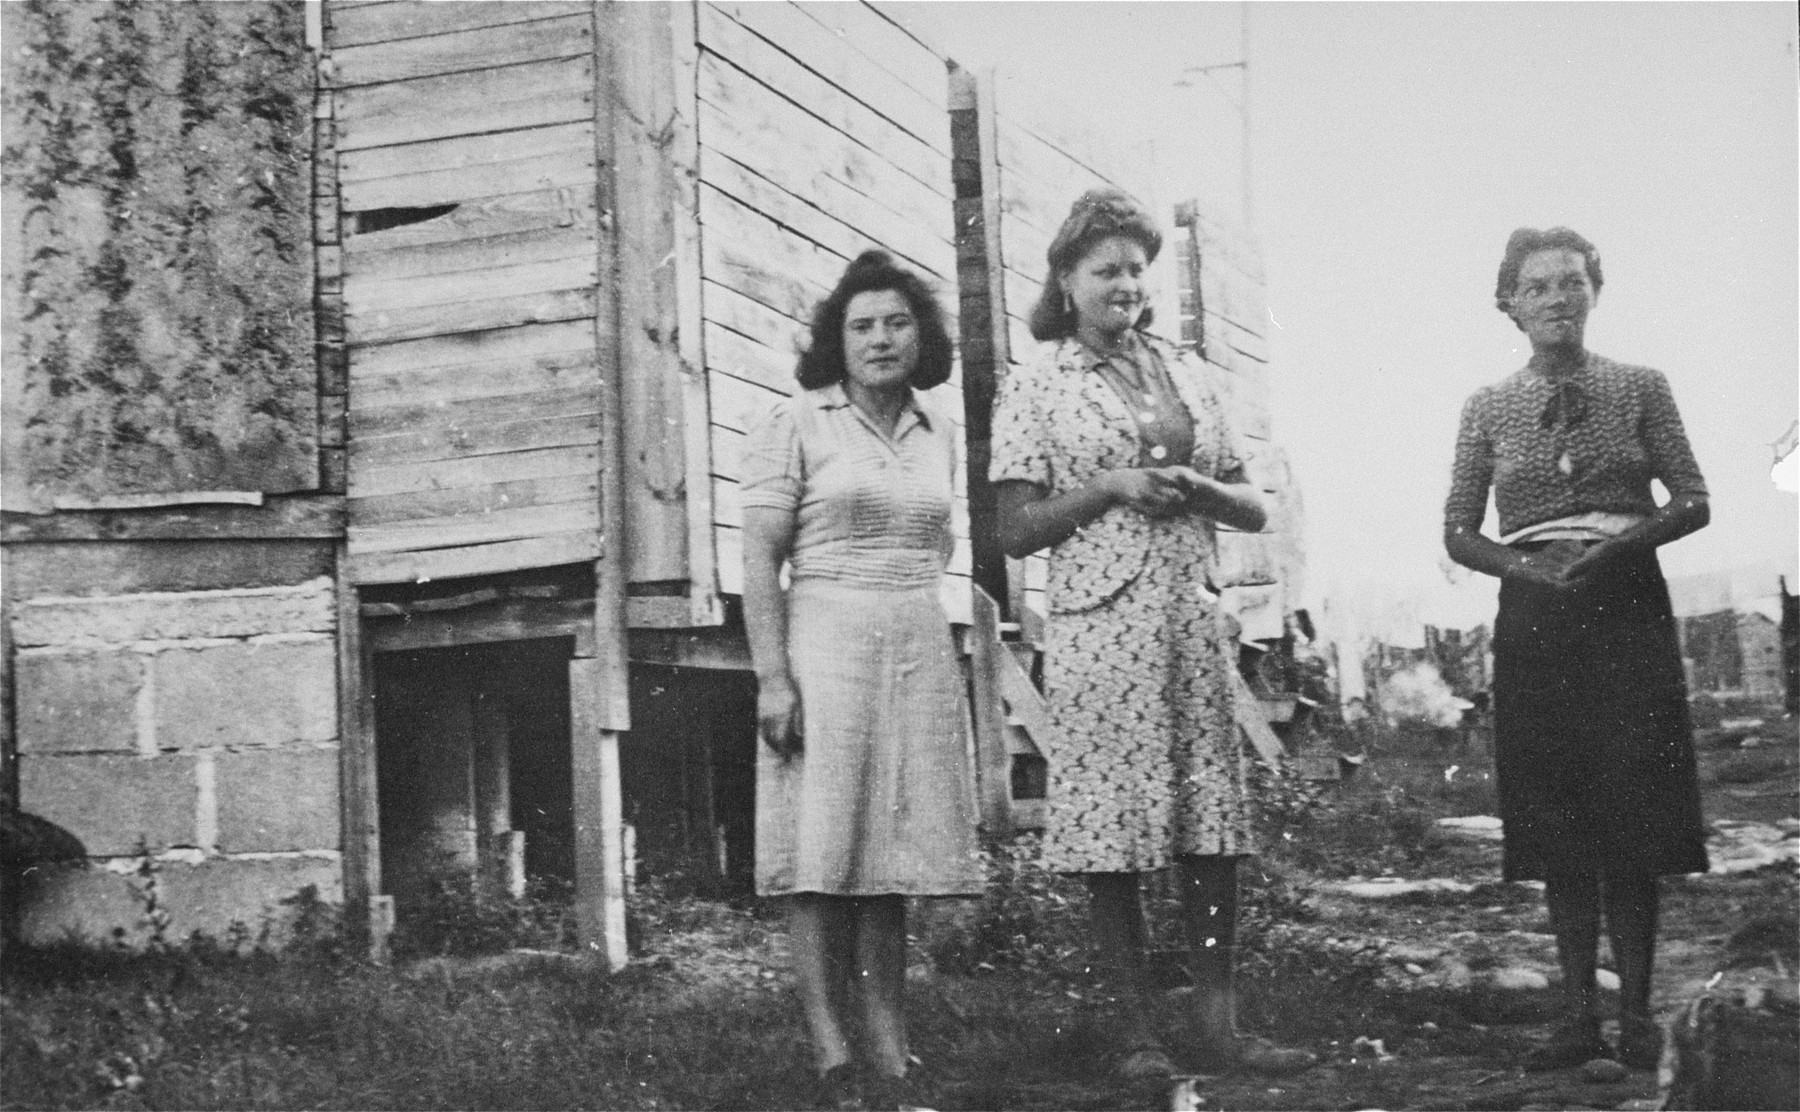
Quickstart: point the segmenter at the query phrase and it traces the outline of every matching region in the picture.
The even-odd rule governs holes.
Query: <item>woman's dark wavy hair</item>
[[[1519,273],[1524,261],[1535,252],[1548,249],[1568,249],[1581,255],[1592,287],[1597,295],[1604,283],[1599,252],[1591,242],[1570,228],[1559,226],[1544,230],[1529,228],[1517,228],[1509,237],[1498,273],[1495,292],[1496,308],[1510,316]]]
[[[1080,262],[1098,242],[1118,235],[1142,245],[1149,262],[1156,260],[1164,240],[1147,210],[1132,195],[1115,188],[1096,188],[1083,193],[1075,202],[1047,251],[1048,272],[1039,298],[1027,320],[1032,337],[1041,341],[1060,339],[1076,333],[1077,315],[1067,303],[1060,275]],[[1150,324],[1154,314],[1147,305],[1135,325],[1141,328]]]
[[[802,389],[814,389],[846,380],[847,372],[844,356],[844,327],[848,304],[857,294],[891,290],[900,293],[910,307],[919,328],[918,360],[907,384],[923,391],[948,381],[954,354],[940,307],[923,279],[897,264],[888,253],[872,248],[851,261],[833,291],[815,308],[810,328],[810,346],[800,357],[795,374]]]

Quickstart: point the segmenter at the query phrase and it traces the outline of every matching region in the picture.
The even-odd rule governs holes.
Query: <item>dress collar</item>
[[[915,423],[929,430],[933,427],[929,410],[920,404],[917,391],[909,388],[907,400],[898,420],[893,435],[896,440]],[[816,407],[823,410],[848,408],[854,410],[854,405],[849,398],[843,383],[839,381],[808,392]]]

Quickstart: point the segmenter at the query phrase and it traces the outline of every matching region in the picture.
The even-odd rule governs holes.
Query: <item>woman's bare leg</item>
[[[790,897],[788,908],[790,944],[804,1013],[820,1073],[852,1060],[843,1014],[846,1003],[846,990],[852,982],[854,955],[853,900],[815,893],[801,893]]]
[[[869,1059],[878,1074],[898,1078],[907,1072],[908,1051],[904,1019],[904,993],[906,958],[906,910],[903,896],[860,897],[854,901],[855,943],[854,988],[869,1046]]]

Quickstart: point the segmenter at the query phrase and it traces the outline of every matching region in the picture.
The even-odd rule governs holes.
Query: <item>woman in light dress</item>
[[[954,543],[951,522],[957,426],[919,392],[948,380],[953,352],[937,304],[921,280],[878,251],[855,259],[813,317],[810,347],[798,365],[800,393],[779,403],[749,434],[741,473],[744,516],[745,620],[758,683],[757,884],[759,894],[786,897],[795,968],[827,1108],[916,1106],[902,1012],[908,897],[979,895],[985,878],[977,847],[973,781],[965,747],[963,681],[939,590]],[[860,1065],[850,1037],[859,1023],[866,1043]]]

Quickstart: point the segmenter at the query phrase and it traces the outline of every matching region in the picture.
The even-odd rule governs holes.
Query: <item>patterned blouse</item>
[[[1009,370],[998,392],[992,430],[991,482],[1026,480],[1055,495],[1076,488],[1107,471],[1139,466],[1140,440],[1135,416],[1095,367],[1099,360],[1073,337],[1043,346],[1037,360]],[[1077,613],[1101,606],[1134,580],[1145,566],[1153,528],[1190,528],[1208,572],[1217,563],[1213,525],[1197,515],[1156,521],[1129,506],[1115,506],[1050,550],[1048,588],[1050,609],[1057,613]],[[1139,332],[1139,337],[1167,372],[1194,423],[1193,452],[1187,463],[1202,473],[1227,483],[1244,481],[1246,453],[1225,420],[1222,407],[1198,358],[1163,339]]]
[[[936,587],[956,543],[951,523],[957,428],[916,393],[890,436],[882,433],[850,400],[840,383],[781,399],[749,432],[740,470],[741,506],[771,508],[795,514],[796,530],[790,561],[793,578],[828,578],[879,589]]]
[[[1655,369],[1621,364],[1589,352],[1583,367],[1556,381],[1529,366],[1471,395],[1462,413],[1445,516],[1446,530],[1479,531],[1485,518],[1489,486],[1493,487],[1502,537],[1534,524],[1596,511],[1650,515],[1657,509],[1649,482],[1658,478],[1673,497],[1708,494],[1666,379]]]

